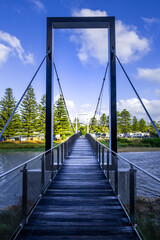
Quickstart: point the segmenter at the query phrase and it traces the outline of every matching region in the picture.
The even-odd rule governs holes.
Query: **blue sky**
[[[158,0],[148,1],[109,0],[51,0],[0,0],[0,99],[3,95],[6,87],[12,87],[17,101],[18,100],[45,54],[46,50],[46,17],[81,16],[115,16],[116,20],[116,35],[117,55],[123,63],[126,70],[133,82],[154,120],[160,120],[160,43],[160,13],[159,15],[160,4]],[[97,101],[107,62],[107,31],[102,29],[98,30],[56,30],[54,36],[54,57],[58,71],[64,93],[72,120],[77,112],[88,112],[90,118],[93,114]],[[117,105],[119,112],[125,108],[131,112],[132,116],[136,115],[139,119],[143,117],[148,120],[134,93],[117,63]],[[33,84],[38,102],[45,91],[45,63]],[[102,111],[108,113],[108,77],[103,94]],[[54,96],[56,100],[59,91],[55,78]]]

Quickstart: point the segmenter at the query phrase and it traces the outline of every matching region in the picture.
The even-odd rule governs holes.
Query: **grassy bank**
[[[6,152],[6,150],[9,151],[45,151],[45,145],[44,141],[26,141],[22,142],[16,141],[15,142],[9,141],[2,141],[4,142],[0,142],[0,152]],[[55,143],[54,141],[54,146],[55,146],[60,143],[60,141],[56,141]]]
[[[143,139],[122,138],[121,138],[118,138],[118,152],[134,152],[153,151],[160,151],[160,140],[159,138]],[[5,142],[0,142],[0,152],[13,151],[44,151],[45,149],[45,145],[44,141],[26,141],[22,142],[16,141],[15,142],[9,141],[3,141]],[[102,143],[108,147],[109,145],[109,141],[108,139],[104,140],[98,140]],[[60,140],[62,141],[54,141],[54,146],[64,141],[65,140]]]
[[[138,226],[145,237],[146,239],[151,240],[159,240],[160,238],[160,198],[154,199],[147,198],[143,197],[138,197],[136,203],[136,222],[138,225]],[[143,237],[142,238],[143,240]]]
[[[160,151],[160,139],[158,138],[145,139],[141,139],[123,138],[118,138],[118,152],[135,152],[152,151]],[[103,141],[99,141],[102,143],[108,147],[109,147],[109,140],[101,140]]]

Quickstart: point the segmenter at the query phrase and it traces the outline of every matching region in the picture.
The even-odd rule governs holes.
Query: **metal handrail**
[[[159,182],[160,182],[160,178],[157,177],[145,170],[138,166],[122,156],[121,156],[115,152],[111,149],[106,146],[98,141],[89,134],[95,141],[101,145],[106,149],[111,152],[119,158],[120,158],[124,161],[128,163],[132,166],[133,166],[137,169],[149,176],[155,180]]]
[[[40,157],[45,154],[49,152],[50,151],[55,149],[69,140],[73,135],[70,137],[65,141],[57,145],[52,148],[51,148],[44,152],[34,157],[19,165],[7,171],[2,174],[0,174],[0,178],[1,178],[9,174],[22,167],[23,167],[28,164],[35,160],[36,158]]]

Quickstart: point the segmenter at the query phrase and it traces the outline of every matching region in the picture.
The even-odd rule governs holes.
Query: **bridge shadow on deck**
[[[29,220],[28,224],[26,224],[18,237],[18,240],[24,240],[28,239],[33,240],[37,239],[40,240],[52,240],[50,239],[59,240],[77,240],[81,239],[86,240],[120,240],[139,239],[130,225],[127,217],[112,189],[93,153],[91,146],[87,139],[79,138],[74,144],[64,163],[57,174],[54,180],[51,184],[43,197],[35,209]]]

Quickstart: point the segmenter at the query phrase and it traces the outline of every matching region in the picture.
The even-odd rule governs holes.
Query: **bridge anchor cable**
[[[29,88],[36,76],[44,62],[47,56],[51,53],[49,49],[46,55],[43,59],[36,71],[34,75],[28,85],[20,99],[17,104],[12,113],[7,121],[5,125],[0,133],[0,138],[1,138],[4,132],[11,120],[13,116],[21,102]]]
[[[67,107],[63,92],[60,81],[57,70],[55,63],[54,61],[53,63],[54,69],[56,74],[57,80],[61,94],[63,99],[66,110],[69,120],[71,127],[74,133],[75,133],[75,131],[73,127],[73,125],[71,121],[69,113]]]
[[[145,106],[142,100],[134,86],[131,80],[128,75],[119,59],[116,54],[114,50],[112,48],[112,53],[113,53],[122,69],[128,80],[135,93],[139,100],[146,113],[152,124],[154,128],[157,133],[159,138],[160,138],[160,133],[155,124],[151,116]]]
[[[91,124],[91,128],[92,130],[94,120],[96,116],[98,109],[100,101],[102,96],[104,85],[106,78],[107,73],[109,65],[109,62],[108,62],[106,67],[104,76],[101,88],[97,103],[95,111],[93,118],[93,120]]]

